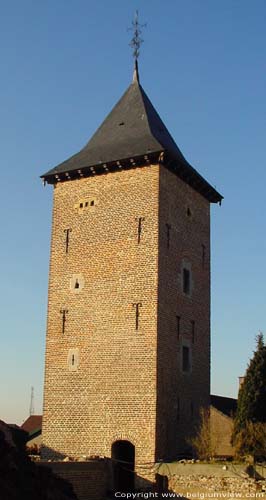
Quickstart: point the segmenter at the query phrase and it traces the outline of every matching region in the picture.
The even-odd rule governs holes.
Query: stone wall
[[[93,460],[95,461],[79,462],[37,462],[38,467],[48,467],[57,476],[63,479],[72,485],[75,494],[78,500],[103,500],[106,498],[106,494],[108,487],[108,466],[106,461],[102,460]]]
[[[210,425],[212,444],[215,451],[215,456],[222,456],[227,457],[234,456],[234,448],[231,444],[231,439],[233,428],[233,419],[226,415],[222,413],[212,406],[210,408]]]
[[[209,464],[197,463],[192,464],[186,463],[174,463],[158,465],[157,472],[162,475],[168,477],[168,491],[176,494],[176,497],[172,496],[172,498],[176,498],[197,499],[204,500],[216,498],[230,498],[242,500],[253,498],[265,498],[266,483],[265,482],[266,468],[258,466],[254,469],[244,464],[224,463]]]

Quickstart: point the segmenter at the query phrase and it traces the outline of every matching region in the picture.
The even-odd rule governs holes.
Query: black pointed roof
[[[150,157],[156,154],[165,153],[167,158],[166,165],[179,176],[212,202],[221,202],[222,196],[202,178],[194,168],[189,165],[165,126],[139,82],[138,72],[135,70],[133,82],[83,149],[42,176],[45,181],[53,183],[64,173],[71,179],[75,172],[88,172],[91,166],[94,173],[100,172],[103,165],[107,166],[119,162]]]

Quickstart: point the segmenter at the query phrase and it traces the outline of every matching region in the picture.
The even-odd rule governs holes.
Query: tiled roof
[[[42,415],[30,415],[26,420],[21,426],[21,428],[30,434],[34,433],[42,428]]]

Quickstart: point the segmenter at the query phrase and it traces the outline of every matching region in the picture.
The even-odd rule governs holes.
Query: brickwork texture
[[[209,202],[203,197],[162,165],[157,164],[57,183],[54,188],[54,199],[50,267],[46,351],[43,432],[43,458],[93,456],[111,456],[111,445],[118,440],[129,440],[135,447],[135,463],[153,462],[159,459],[174,458],[188,448],[187,441],[198,421],[199,407],[209,405],[210,349],[210,296]],[[184,292],[184,269],[189,273],[189,288]]]

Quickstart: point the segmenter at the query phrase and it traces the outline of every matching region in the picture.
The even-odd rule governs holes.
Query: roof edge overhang
[[[198,192],[204,197],[211,203],[217,203],[221,204],[224,197],[205,179],[186,161],[182,162],[178,161],[175,157],[167,154],[165,159],[164,164],[169,170],[173,172],[186,183]]]
[[[149,166],[155,163],[162,164],[203,196],[211,203],[221,203],[224,197],[214,188],[186,161],[182,162],[162,149],[159,151],[135,157],[127,158],[122,159],[105,163],[102,162],[97,164],[62,172],[58,172],[54,169],[40,176],[44,183],[53,184],[66,181],[73,180],[80,178],[110,173],[116,171]]]

